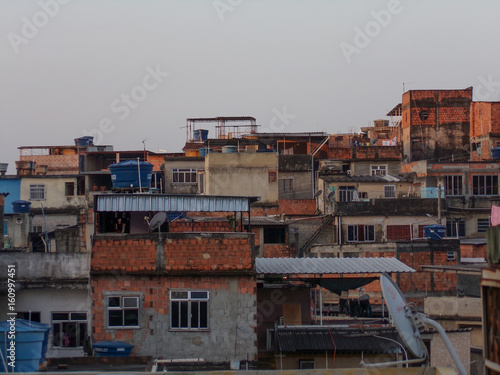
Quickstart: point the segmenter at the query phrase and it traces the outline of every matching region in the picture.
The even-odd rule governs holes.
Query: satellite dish
[[[335,192],[333,191],[329,193],[327,197],[328,199],[332,199],[335,194]]]
[[[323,192],[321,191],[323,190],[318,190],[314,195],[315,198],[319,197]]]
[[[412,314],[403,295],[398,287],[389,275],[385,273],[380,276],[380,281],[383,297],[384,299],[397,330],[406,348],[417,358],[422,358],[426,356],[423,344],[420,338],[420,333],[413,323],[412,318]]]
[[[150,230],[154,230],[158,228],[166,221],[167,217],[167,216],[166,212],[160,212],[156,214],[149,223],[149,226]]]

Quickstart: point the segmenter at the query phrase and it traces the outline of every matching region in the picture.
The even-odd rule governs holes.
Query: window
[[[473,175],[473,195],[498,195],[498,175]]]
[[[375,242],[375,230],[374,225],[348,225],[347,230],[347,242]]]
[[[263,232],[264,230],[264,243],[268,244],[273,243],[285,243],[286,239],[286,231],[284,227],[275,227],[277,228],[264,227]]]
[[[45,200],[45,185],[30,185],[30,200]]]
[[[108,327],[120,328],[133,327],[139,327],[139,297],[135,296],[108,296]]]
[[[446,227],[446,236],[449,237],[455,238],[460,237],[465,237],[465,221],[461,219],[457,219],[459,220],[447,220]],[[458,232],[458,237],[457,234],[457,230]]]
[[[268,171],[268,183],[272,183],[276,182],[277,178],[277,171],[273,171],[272,170]]]
[[[339,188],[339,201],[342,202],[350,202],[354,200],[354,197],[355,187],[347,186],[342,186],[340,187]]]
[[[72,348],[79,347],[83,347],[87,338],[87,312],[52,312],[53,345],[55,347],[68,347]]]
[[[315,361],[313,360],[299,360],[299,367],[301,370],[304,369],[314,369],[315,363]]]
[[[480,233],[486,233],[490,225],[490,220],[488,219],[477,219],[477,231]]]
[[[43,231],[43,227],[41,226],[35,226],[34,224],[33,228],[33,232],[36,233],[42,233]]]
[[[21,312],[23,311],[18,311],[16,317],[16,319],[24,319],[26,320],[40,323],[41,321],[41,314],[38,310],[38,312],[33,311]]]
[[[395,185],[384,185],[384,198],[394,198],[396,197],[395,190]]]
[[[75,186],[74,182],[66,182],[65,185],[65,196],[73,196],[74,194],[74,190]]]
[[[463,185],[462,176],[460,175],[454,175],[452,176],[445,176],[445,195],[450,196],[458,196],[463,195]]]
[[[293,179],[289,179],[291,178],[287,179],[279,179],[279,190],[282,191],[293,191],[294,189],[293,183]]]
[[[172,182],[175,183],[197,183],[197,169],[172,169]]]
[[[452,261],[456,260],[456,253],[453,251],[448,251],[447,254],[447,259],[448,261]]]
[[[378,165],[380,166],[371,166],[371,174],[372,176],[381,175],[385,176],[387,172],[387,168],[386,166],[382,166]]]
[[[170,291],[171,329],[208,329],[208,309],[209,291]]]

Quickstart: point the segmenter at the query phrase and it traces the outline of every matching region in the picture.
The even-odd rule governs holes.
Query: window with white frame
[[[477,220],[477,231],[480,233],[486,233],[490,225],[490,219],[486,218],[478,219]]]
[[[208,321],[209,313],[208,309],[209,293],[208,291],[192,291],[170,290],[170,311],[171,323],[170,325],[172,329],[184,329],[189,330],[208,329]]]
[[[395,185],[384,185],[384,198],[395,198],[396,196],[396,189]]]
[[[446,223],[446,236],[449,237],[454,238],[461,237],[465,237],[465,220],[461,219],[448,219]]]
[[[52,312],[53,347],[70,348],[83,347],[87,339],[87,312]]]
[[[498,195],[498,175],[473,175],[473,195],[477,196],[486,195]]]
[[[371,168],[371,174],[372,176],[381,175],[385,176],[387,173],[387,167],[384,165],[372,165]]]
[[[339,201],[342,202],[350,202],[354,200],[355,187],[347,186],[340,186],[338,191],[339,195]]]
[[[375,230],[374,225],[347,225],[347,242],[375,242]]]
[[[30,185],[30,200],[45,200],[45,185],[39,184],[32,184],[34,185]]]
[[[197,174],[198,170],[196,169],[172,169],[172,182],[175,183],[197,183]]]
[[[448,175],[450,176],[445,176],[445,195],[450,196],[458,196],[463,195],[463,180],[462,175]]]
[[[107,296],[108,304],[107,308],[108,318],[108,328],[120,328],[139,327],[139,296]]]

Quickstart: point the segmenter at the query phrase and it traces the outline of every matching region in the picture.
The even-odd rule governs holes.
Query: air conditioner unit
[[[352,172],[350,169],[346,171],[347,175],[351,175],[352,173]]]

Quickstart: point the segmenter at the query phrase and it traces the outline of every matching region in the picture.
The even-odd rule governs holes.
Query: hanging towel
[[[494,226],[500,225],[500,206],[498,206],[492,205],[491,210],[491,225]]]

